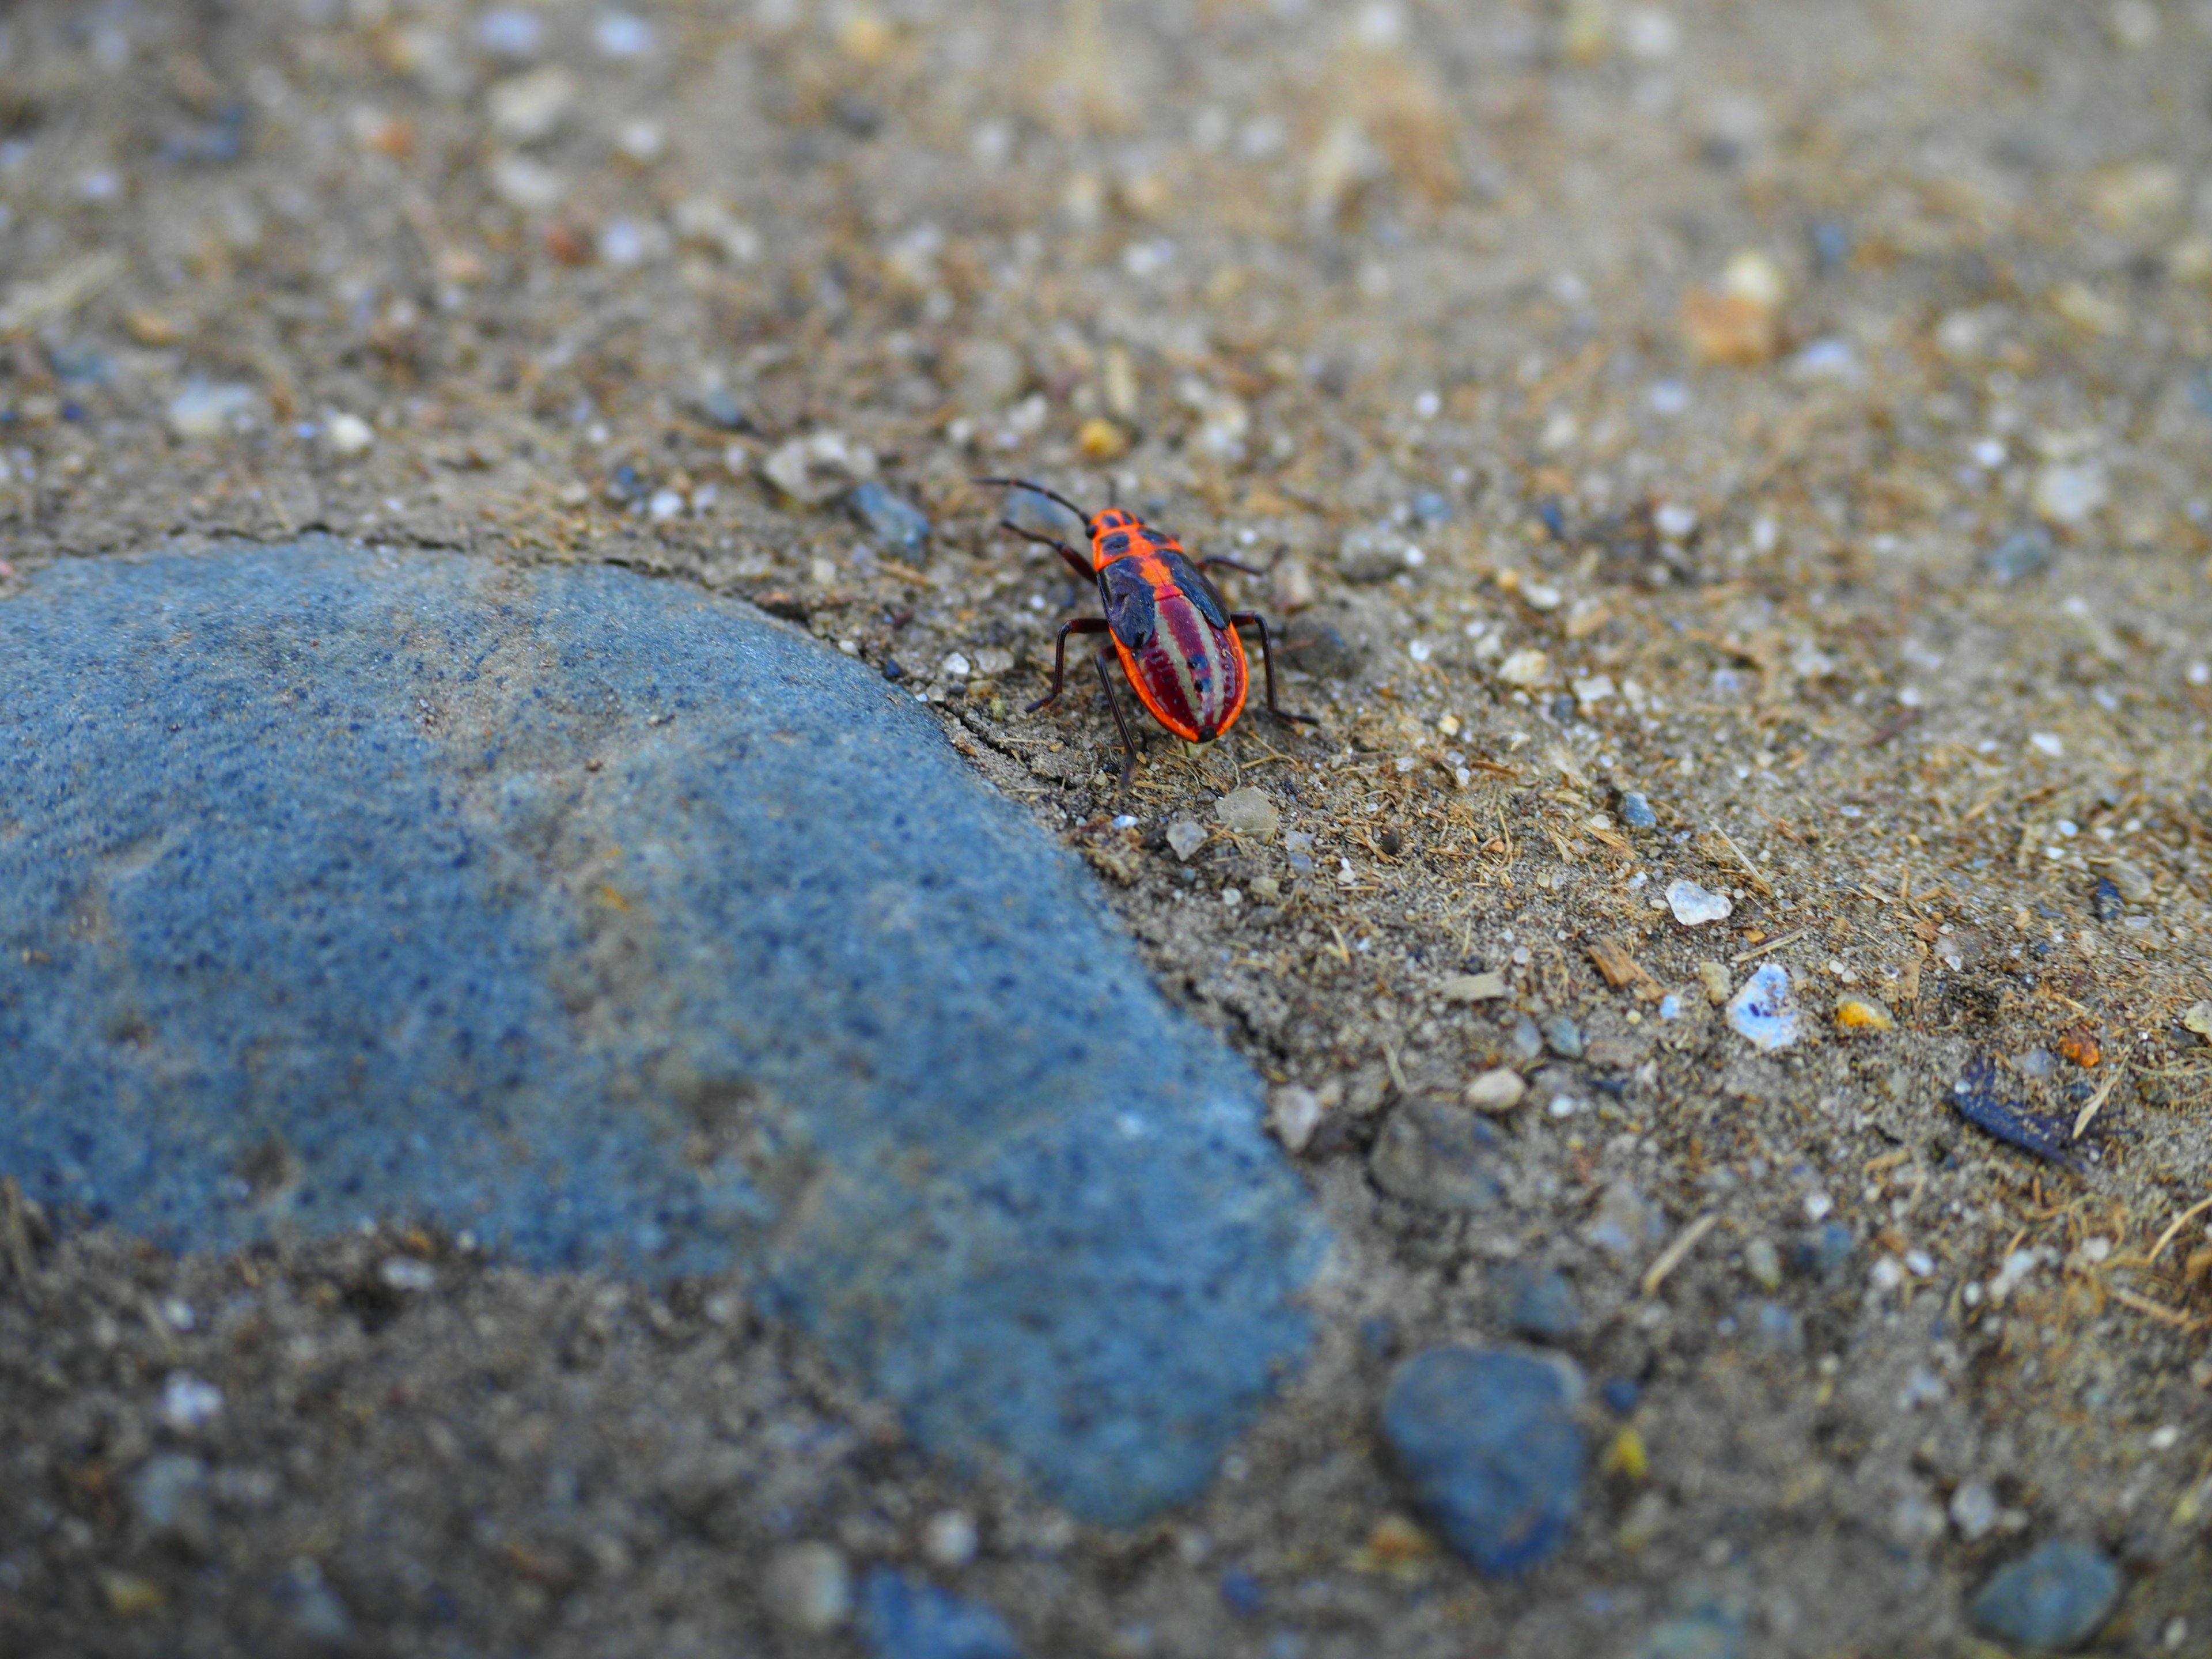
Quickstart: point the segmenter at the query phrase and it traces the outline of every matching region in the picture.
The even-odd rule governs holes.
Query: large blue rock
[[[1996,1572],[1973,1600],[1969,1612],[1975,1626],[1993,1637],[2034,1649],[2062,1652],[2084,1644],[2109,1619],[2123,1589],[2119,1569],[2107,1556],[2084,1542],[2063,1539],[2051,1540]]]
[[[1443,1346],[1425,1352],[1400,1365],[1386,1394],[1381,1419],[1384,1437],[1419,1506],[1455,1550],[1486,1574],[1510,1577],[1529,1570],[1553,1553],[1566,1539],[1579,1510],[1585,1443],[1572,1414],[1579,1384],[1570,1363],[1509,1350]]]
[[[908,694],[744,606],[606,568],[517,568],[314,543],[52,567],[0,605],[0,1163],[45,1203],[189,1249],[409,1217],[467,1230],[522,1263],[665,1277],[736,1269],[858,1374],[899,1400],[924,1443],[963,1458],[991,1449],[1085,1516],[1125,1523],[1194,1493],[1310,1339],[1298,1297],[1326,1239],[1297,1180],[1262,1136],[1256,1079],[1216,1042],[1163,1002],[1074,863],[971,775]]]

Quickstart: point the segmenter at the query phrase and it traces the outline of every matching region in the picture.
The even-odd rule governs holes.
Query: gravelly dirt
[[[283,1651],[343,1624],[361,1651],[845,1651],[771,1612],[760,1564],[794,1539],[927,1570],[1004,1609],[1034,1653],[1629,1652],[1680,1606],[1722,1607],[1759,1654],[1970,1652],[1966,1593],[2033,1539],[2087,1536],[2127,1569],[2111,1652],[2212,1651],[2212,1234],[2203,1227],[2212,1052],[2179,1018],[2212,991],[2212,604],[2210,18],[2187,6],[1445,6],[674,7],[644,14],[641,54],[597,9],[547,6],[527,60],[489,50],[478,11],[362,0],[281,8],[19,5],[0,21],[4,558],[15,573],[164,539],[332,531],[510,557],[611,559],[760,599],[927,695],[962,751],[1092,860],[1162,977],[1320,1121],[1300,1158],[1346,1243],[1323,1289],[1321,1352],[1206,1503],[1133,1537],[1075,1528],[1012,1491],[954,1481],[725,1285],[642,1292],[508,1273],[434,1239],[393,1236],[181,1265],[13,1215],[1,1361],[0,1632],[28,1652]],[[1090,684],[1033,717],[1054,625],[1089,605],[1048,553],[997,535],[975,471],[1018,471],[1268,567],[1232,591],[1286,622],[1285,703],[1323,717],[1318,735],[1248,720],[1202,754],[1157,732],[1126,797],[1111,724]],[[1580,1320],[1553,1344],[1641,1399],[1588,1419],[1608,1460],[1563,1557],[1518,1584],[1480,1582],[1412,1529],[1371,1436],[1391,1358],[1444,1339],[1501,1336],[1516,1265],[1564,1270]],[[1498,1201],[1462,1214],[1406,1198],[1423,1108],[1503,1063],[1535,1085],[1498,1131]],[[935,521],[926,550],[888,549],[835,497],[811,509],[766,481],[769,457],[826,431]],[[1953,1109],[1953,1085],[1985,1056],[1996,1097],[2069,1119],[2100,1102],[2083,1173],[2000,1146]],[[1790,971],[1803,1036],[1762,1057],[1706,1000],[1701,963]],[[152,1537],[131,1494],[151,1451],[174,1442],[210,1464],[211,1530]],[[1678,878],[1733,895],[1726,922],[1686,930],[1654,902]],[[222,1389],[214,1424],[176,1429],[158,1408],[173,1370]],[[1569,1014],[1587,1042],[1579,1061],[1522,1054],[1516,1024]],[[240,388],[232,428],[193,436],[174,406],[192,385]],[[929,1518],[957,1508],[981,1523],[972,1562],[928,1561]],[[1275,833],[1230,833],[1213,803],[1251,783],[1280,810]],[[1790,1265],[1824,1218],[1854,1241],[1832,1276]],[[1847,994],[1884,1002],[1894,1031],[1838,1031]],[[1454,977],[1495,969],[1506,999],[1453,1001]],[[1999,1304],[1988,1283],[2021,1251],[2044,1253]],[[1184,817],[1212,832],[1187,862],[1164,839]],[[421,1257],[435,1282],[397,1290],[381,1264]]]

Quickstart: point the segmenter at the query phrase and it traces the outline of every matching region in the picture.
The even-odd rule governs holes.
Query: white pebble
[[[957,679],[965,679],[972,671],[972,665],[969,659],[960,652],[956,651],[947,654],[942,660],[941,666],[943,672],[948,677]]]
[[[769,1561],[765,1578],[765,1599],[771,1612],[786,1625],[804,1633],[820,1634],[836,1629],[851,1615],[853,1596],[850,1569],[841,1553],[828,1544],[808,1542],[785,1547]]]
[[[960,1568],[973,1561],[979,1548],[979,1534],[975,1521],[963,1511],[950,1509],[932,1517],[924,1528],[922,1540],[924,1553],[936,1565],[948,1568]]]
[[[221,1389],[186,1372],[172,1372],[166,1380],[158,1415],[167,1426],[181,1431],[195,1431],[210,1424],[221,1413],[224,1401]]]
[[[1203,845],[1206,838],[1206,831],[1194,820],[1186,817],[1176,820],[1166,830],[1165,839],[1180,860],[1186,861]]]
[[[1667,902],[1675,919],[1684,926],[1700,926],[1724,920],[1731,915],[1733,907],[1731,900],[1725,895],[1713,893],[1690,881],[1679,878],[1669,884],[1666,891]]]
[[[366,453],[374,444],[375,438],[374,428],[362,417],[339,410],[330,415],[324,428],[323,441],[330,454],[341,459],[350,459]]]

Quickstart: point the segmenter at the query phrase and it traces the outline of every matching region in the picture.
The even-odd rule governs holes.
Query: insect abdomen
[[[1244,702],[1249,679],[1242,643],[1232,629],[1213,626],[1185,594],[1172,587],[1153,590],[1154,629],[1149,640],[1134,648],[1117,637],[1115,641],[1132,684],[1155,718],[1177,736],[1195,743],[1211,740],[1235,721]]]

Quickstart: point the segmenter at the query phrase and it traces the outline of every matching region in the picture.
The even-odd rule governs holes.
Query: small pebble
[[[1261,788],[1247,785],[1222,796],[1215,804],[1214,815],[1224,827],[1234,833],[1267,839],[1273,836],[1280,822],[1280,811],[1273,799]]]
[[[1641,1389],[1632,1378],[1614,1376],[1605,1382],[1601,1389],[1601,1396],[1607,1408],[1617,1414],[1625,1416],[1634,1411],[1640,1399]]]
[[[1521,1014],[1516,1019],[1513,1029],[1508,1038],[1509,1045],[1515,1054],[1524,1060],[1534,1060],[1540,1057],[1544,1051],[1542,1034],[1535,1021],[1526,1014]]]
[[[2031,501],[2038,515],[2049,523],[2067,528],[2081,526],[2105,506],[2110,495],[2104,467],[2093,464],[2048,464],[2039,471],[2032,489]]]
[[[745,426],[749,418],[744,405],[726,386],[717,383],[708,386],[701,396],[699,408],[711,423],[724,430],[735,430]]]
[[[166,415],[172,434],[183,441],[204,441],[220,437],[258,415],[262,403],[256,390],[244,384],[194,382],[170,403]]]
[[[1727,969],[1717,962],[1705,960],[1698,963],[1697,971],[1709,1001],[1716,1006],[1726,1004],[1732,991],[1732,983]]]
[[[1772,1243],[1762,1236],[1747,1242],[1743,1253],[1746,1272],[1760,1287],[1771,1292],[1779,1288],[1782,1279],[1782,1271],[1778,1253]]]
[[[2063,1652],[2086,1641],[2106,1622],[2118,1601],[2122,1586],[2120,1571],[2106,1556],[2087,1545],[2073,1540],[2055,1540],[1997,1571],[1974,1598],[1968,1611],[1974,1626],[1990,1636],[2032,1648]]]
[[[210,1492],[210,1473],[207,1464],[198,1457],[175,1453],[161,1453],[148,1460],[131,1480],[131,1491],[134,1512],[139,1523],[153,1534],[173,1538],[203,1557],[214,1554],[217,1540],[215,1516]]]
[[[1948,1506],[1951,1521],[1963,1539],[1969,1542],[1978,1541],[1996,1528],[2002,1509],[1993,1489],[1984,1481],[1975,1480],[1963,1482],[1954,1491]]]
[[[1166,842],[1180,861],[1186,862],[1203,846],[1206,839],[1206,831],[1193,819],[1177,818],[1169,825],[1165,832]]]
[[[1584,1037],[1580,1027],[1571,1017],[1562,1014],[1544,1021],[1541,1029],[1546,1044],[1553,1053],[1563,1059],[1572,1060],[1582,1059],[1585,1050]]]
[[[1847,996],[1838,1000],[1834,1018],[1838,1028],[1849,1031],[1887,1032],[1894,1028],[1894,1019],[1887,1007],[1875,999],[1856,996]]]
[[[1471,1109],[1492,1115],[1509,1112],[1520,1103],[1526,1093],[1526,1085],[1521,1076],[1510,1068],[1500,1067],[1486,1071],[1468,1084],[1463,1098]]]
[[[1000,1614],[987,1605],[962,1598],[884,1565],[867,1573],[860,1594],[860,1624],[871,1653],[878,1659],[1019,1659],[1019,1650]]]
[[[1769,963],[1759,967],[1727,1003],[1728,1018],[1733,1028],[1763,1052],[1773,1052],[1795,1043],[1799,1034],[1799,1013],[1791,997],[1789,973],[1778,964]]]
[[[1247,1618],[1256,1616],[1265,1608],[1264,1589],[1256,1577],[1245,1569],[1233,1566],[1224,1571],[1218,1581],[1219,1592],[1224,1601],[1236,1615]]]
[[[933,1516],[922,1529],[922,1551],[934,1565],[956,1569],[971,1564],[978,1552],[980,1542],[978,1528],[973,1518],[962,1510],[948,1510]]]
[[[2040,573],[2049,563],[2054,548],[2051,533],[2040,525],[2008,535],[1984,556],[1984,564],[1992,579],[2002,586]]]
[[[2129,860],[2115,859],[2109,866],[2109,876],[2123,899],[2130,904],[2142,905],[2151,902],[2154,890],[2150,878],[2142,866]]]
[[[1518,1334],[1541,1340],[1559,1340],[1573,1335],[1580,1328],[1580,1313],[1571,1282],[1557,1269],[1538,1271],[1517,1263],[1507,1268],[1504,1277],[1508,1326]]]
[[[874,480],[865,480],[852,489],[847,504],[889,551],[907,559],[923,552],[932,531],[931,521],[920,510]]]
[[[1550,678],[1551,665],[1547,654],[1540,649],[1524,648],[1508,655],[1496,671],[1498,678],[1508,685],[1526,688],[1539,686]]]
[[[342,459],[355,458],[367,452],[375,441],[375,432],[367,421],[353,414],[339,411],[331,414],[325,425],[322,435],[325,447],[331,455]]]
[[[1470,1214],[1489,1210],[1498,1203],[1503,1189],[1496,1171],[1495,1133],[1486,1121],[1449,1104],[1420,1096],[1403,1101],[1391,1114],[1370,1151],[1368,1165],[1370,1176],[1384,1192],[1406,1202],[1447,1213]]]
[[[273,1587],[272,1598],[286,1612],[294,1632],[317,1644],[332,1646],[351,1643],[355,1630],[346,1607],[325,1579],[318,1563],[303,1556],[295,1560]]]
[[[1487,1575],[1504,1576],[1524,1572],[1549,1557],[1564,1543],[1579,1512],[1585,1444],[1572,1415],[1580,1375],[1565,1363],[1507,1351],[1447,1346],[1425,1352],[1399,1367],[1384,1401],[1381,1426],[1395,1462],[1412,1485],[1417,1504],[1453,1548]]]
[[[1502,999],[1509,994],[1504,974],[1493,970],[1479,973],[1457,975],[1447,977],[1439,985],[1439,993],[1449,1003],[1472,1003]]]
[[[2097,881],[2093,897],[2093,909],[2098,921],[2109,923],[2123,919],[2125,914],[2125,901],[2118,884],[2108,876]]]
[[[219,1389],[185,1372],[171,1372],[165,1382],[158,1414],[166,1425],[181,1431],[193,1431],[211,1424],[222,1410],[223,1396]]]
[[[1826,1221],[1811,1231],[1793,1247],[1790,1265],[1802,1276],[1833,1280],[1848,1265],[1856,1243],[1848,1225],[1838,1221]]]
[[[1624,826],[1634,830],[1651,829],[1657,824],[1656,815],[1646,797],[1638,791],[1624,792],[1620,799],[1620,817]]]
[[[1276,1088],[1270,1096],[1268,1127],[1285,1150],[1295,1155],[1302,1152],[1310,1144],[1324,1115],[1325,1109],[1316,1092],[1302,1085],[1290,1085]]]
[[[776,1552],[768,1564],[763,1583],[764,1599],[773,1616],[792,1629],[807,1634],[822,1634],[839,1627],[849,1618],[853,1607],[852,1576],[843,1554],[830,1544],[809,1541],[786,1546]]]
[[[627,12],[611,12],[602,15],[593,30],[594,43],[602,55],[614,60],[643,57],[653,50],[653,36],[651,27],[641,18]]]
[[[1696,884],[1680,878],[1669,884],[1665,893],[1668,906],[1676,921],[1684,926],[1697,927],[1724,920],[1732,914],[1733,902],[1725,895],[1713,893]]]
[[[1628,1659],[1744,1659],[1747,1650],[1747,1630],[1743,1613],[1709,1598],[1699,1600],[1687,1610],[1652,1628],[1628,1654]]]

